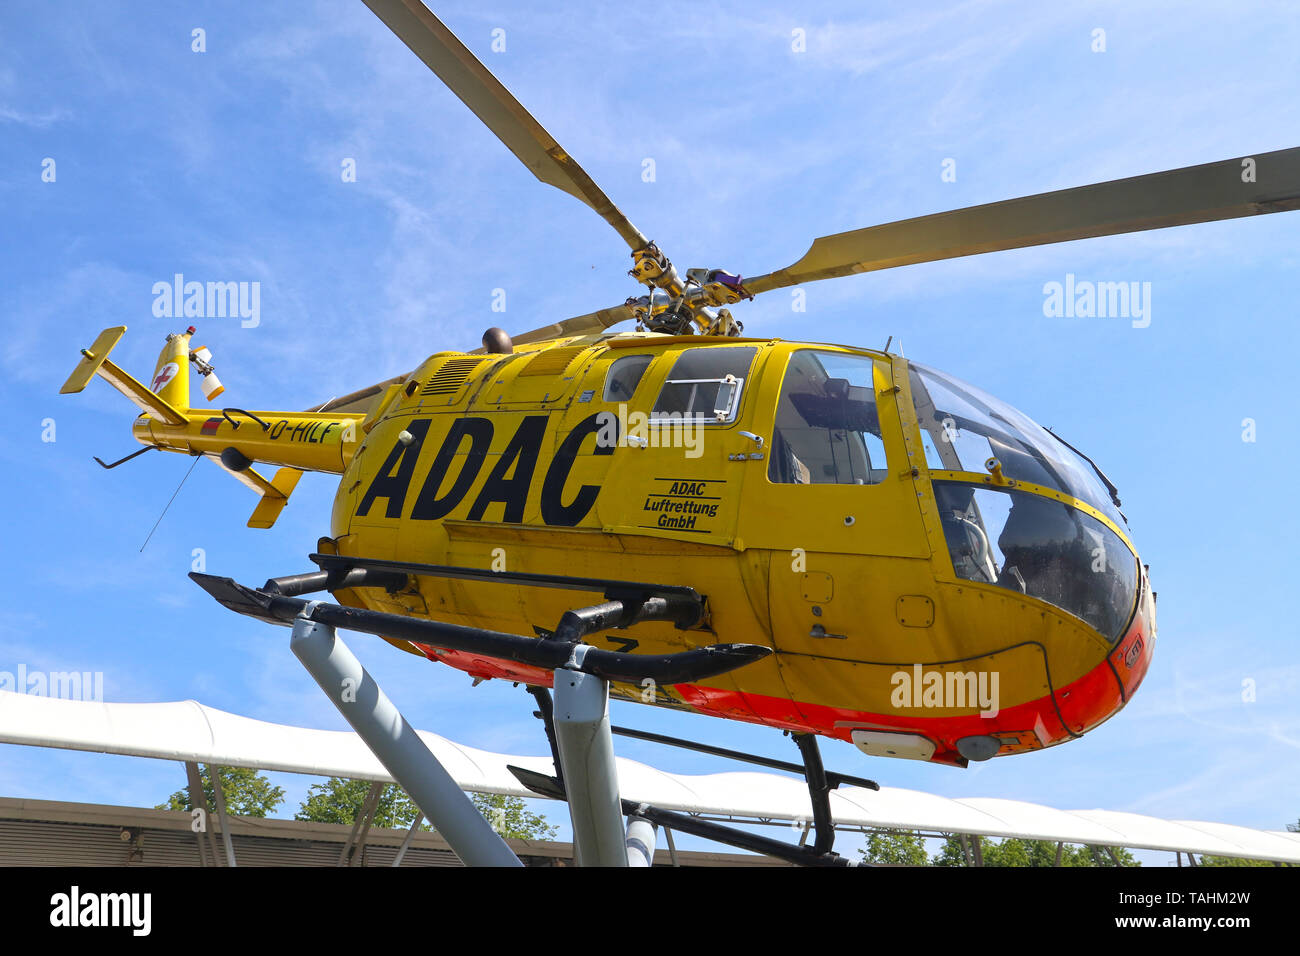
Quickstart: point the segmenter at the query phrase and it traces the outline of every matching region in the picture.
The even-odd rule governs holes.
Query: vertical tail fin
[[[186,409],[190,408],[189,395],[189,342],[195,330],[192,325],[183,333],[169,334],[159,355],[154,374],[149,386],[150,390],[163,401],[177,409]]]

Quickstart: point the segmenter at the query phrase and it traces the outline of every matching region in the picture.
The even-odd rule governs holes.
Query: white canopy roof
[[[311,729],[259,721],[207,707],[195,701],[137,704],[65,700],[0,691],[0,742],[380,781],[393,779],[355,733]],[[1233,856],[1300,863],[1300,834],[1208,822],[1171,821],[1129,813],[1094,809],[1067,811],[1013,800],[990,798],[951,799],[916,791],[883,787],[879,791],[842,787],[831,793],[832,814],[838,825],[910,829]],[[757,771],[697,775],[670,774],[628,759],[617,759],[622,797],[672,810],[768,820],[805,821],[812,817],[806,786],[797,779]],[[513,756],[474,749],[421,730],[420,737],[464,790],[534,797],[506,768],[509,764],[548,774],[554,773],[550,757]]]

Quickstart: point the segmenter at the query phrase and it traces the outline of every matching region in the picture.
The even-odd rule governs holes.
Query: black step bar
[[[375,573],[436,577],[555,589],[600,592],[609,600],[631,605],[655,601],[664,609],[655,619],[671,620],[680,630],[694,627],[705,618],[706,599],[690,586],[664,585],[606,579],[490,570],[478,568],[436,565],[313,553],[308,558],[328,572],[343,573],[357,569]]]

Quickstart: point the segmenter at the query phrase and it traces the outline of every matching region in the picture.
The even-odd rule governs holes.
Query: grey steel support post
[[[221,779],[221,768],[208,764],[209,779],[212,784],[218,825],[220,829],[228,866],[233,868],[237,866],[235,857],[224,795],[224,789]]]
[[[664,833],[668,847],[671,863],[673,867],[680,867],[680,863],[674,841],[672,830],[665,826]]]
[[[187,776],[188,789],[192,809],[191,813],[198,810],[201,829],[196,832],[201,866],[220,866],[214,834],[207,807],[206,797],[202,784],[198,764],[186,761],[185,765]]]
[[[801,833],[798,845],[801,847],[806,846],[808,837],[811,831],[813,825],[812,821],[802,821],[801,828]]]
[[[573,830],[576,860],[580,866],[628,866],[628,858],[608,712],[608,686],[605,680],[589,674],[561,668],[554,672],[554,724]],[[588,645],[578,645],[575,654],[584,650]]]
[[[387,784],[376,781],[371,784],[360,811],[356,817],[347,841],[343,847],[336,865],[341,867],[363,865],[365,843],[379,803]]]
[[[629,867],[652,867],[656,843],[656,826],[644,818],[633,815],[628,817],[626,840],[627,859]]]
[[[299,616],[292,627],[291,649],[360,737],[463,861],[469,866],[522,866],[520,861],[490,825],[336,633],[334,629]]]
[[[423,822],[424,818],[422,814],[417,814],[402,843],[396,853],[391,864],[392,867],[400,867],[404,858]]]

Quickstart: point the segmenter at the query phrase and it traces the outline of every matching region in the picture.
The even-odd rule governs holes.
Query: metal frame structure
[[[461,859],[469,865],[498,866],[519,866],[523,865],[461,789],[330,625],[317,623],[305,615],[297,618],[292,628],[291,649],[339,711],[435,827],[442,833]]]
[[[825,772],[814,736],[794,734],[803,766],[657,735],[642,735],[648,739],[803,773],[813,807],[814,844],[792,845],[689,815],[621,799],[609,712],[609,680],[686,682],[725,672],[770,654],[770,648],[741,644],[720,644],[674,654],[642,655],[601,650],[582,642],[587,635],[648,620],[667,620],[686,629],[706,617],[706,601],[691,588],[543,575],[497,574],[476,569],[312,555],[322,570],[270,579],[260,590],[246,587],[230,579],[195,573],[190,576],[226,608],[272,623],[291,625],[291,650],[367,746],[467,865],[518,866],[518,860],[338,635],[338,627],[489,653],[552,670],[555,699],[542,687],[529,688],[539,704],[553,758],[554,777],[511,766],[520,783],[539,794],[568,802],[579,865],[645,866],[653,859],[657,829],[678,830],[803,865],[842,866],[850,862],[832,851],[835,831],[828,793],[842,782],[879,789],[873,781]],[[605,602],[565,612],[554,630],[531,638],[306,600],[299,596],[344,587],[404,588],[412,575],[498,580],[528,586],[604,592]],[[358,836],[363,844],[382,788],[373,786],[339,862],[349,866]]]
[[[620,799],[609,712],[608,680],[580,669],[592,646],[573,642],[569,662],[555,670],[553,703],[544,688],[530,688],[541,704],[556,768],[555,778],[512,767],[520,782],[539,794],[568,801],[577,860],[580,866],[648,866],[653,861],[658,827],[685,832],[804,865],[843,866],[852,864],[832,851],[834,827],[826,797],[833,785],[823,769],[814,738],[796,734],[813,803],[816,840],[813,846],[792,845],[689,815]],[[519,866],[520,861],[474,806],[330,624],[317,623],[311,616],[319,602],[307,602],[292,626],[291,649],[350,725],[462,859],[468,865]],[[382,786],[374,784],[339,862],[349,866],[359,834],[363,843]],[[833,774],[836,783],[853,778]],[[677,853],[668,834],[670,853]],[[750,756],[731,752],[742,760]]]
[[[293,652],[354,729],[466,864],[520,867],[521,862],[459,787],[330,625],[317,623],[304,613],[294,620],[291,642]],[[560,770],[567,781],[577,860],[581,866],[650,866],[655,850],[655,824],[647,818],[631,815],[624,829],[608,712],[608,683],[602,678],[565,667],[555,673],[556,706],[553,732]],[[375,783],[340,858],[340,865],[350,864],[359,835],[363,843],[384,785]],[[576,644],[572,659],[579,665],[589,645]],[[404,850],[419,823],[418,818],[403,845]]]

